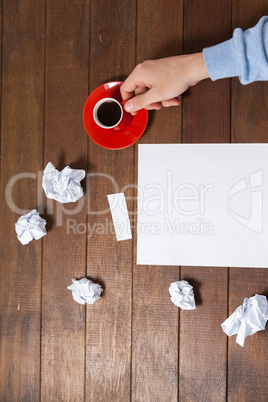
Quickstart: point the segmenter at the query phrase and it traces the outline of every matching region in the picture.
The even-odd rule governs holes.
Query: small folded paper
[[[243,347],[244,345],[244,341],[247,336],[252,335],[258,331],[265,329],[265,326],[268,319],[268,306],[266,296],[256,294],[256,295],[250,298],[245,298],[243,304],[236,309],[221,325],[224,332],[229,336],[237,334],[236,342]]]
[[[83,279],[77,280],[72,279],[73,284],[67,287],[67,289],[71,290],[72,292],[73,299],[80,304],[92,304],[101,297],[101,293],[103,290],[100,285],[91,281],[86,278],[81,278]]]
[[[15,232],[16,230],[18,240],[24,245],[28,244],[32,239],[38,240],[42,237],[47,234],[45,227],[46,223],[45,219],[41,218],[37,210],[33,208],[33,210],[26,214],[21,216],[15,224]]]
[[[169,292],[171,296],[171,301],[178,307],[184,310],[191,310],[196,309],[195,301],[194,297],[193,288],[186,280],[180,280],[182,281],[178,281],[171,283],[169,290]]]
[[[112,194],[107,195],[108,201],[110,208],[114,225],[117,241],[127,240],[128,239],[132,239],[132,236],[128,211],[126,201],[124,193],[118,193]]]
[[[71,169],[68,165],[60,172],[55,168],[51,162],[49,162],[44,170],[43,174],[42,185],[46,195],[48,198],[53,199],[62,203],[76,202],[78,200],[83,196],[83,190],[81,186],[80,182],[85,176],[85,171],[77,169]]]

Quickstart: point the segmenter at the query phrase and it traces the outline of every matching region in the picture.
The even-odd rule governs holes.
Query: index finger
[[[135,82],[134,80],[133,73],[131,73],[121,86],[120,89],[121,94],[123,101],[127,99],[132,98],[134,95],[135,90],[139,87],[138,86]]]

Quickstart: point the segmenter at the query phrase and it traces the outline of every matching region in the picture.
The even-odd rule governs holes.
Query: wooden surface
[[[72,279],[84,277],[86,273],[86,236],[80,236],[71,231],[67,232],[68,219],[76,218],[78,222],[86,222],[86,206],[83,198],[77,204],[67,205],[49,200],[45,206],[45,214],[49,223],[49,231],[43,242],[42,297],[41,382],[41,400],[45,401],[54,400],[67,400],[80,401],[84,400],[85,337],[85,307],[78,304],[73,305],[67,287]],[[44,121],[44,167],[50,161],[61,170],[67,165],[74,168],[87,169],[87,140],[83,134],[83,124],[81,120],[81,111],[87,95],[88,65],[88,49],[89,7],[87,2],[83,0],[75,0],[71,2],[53,1],[48,0],[46,4],[45,114]]]
[[[136,266],[136,224],[137,144],[121,151],[111,151],[100,148],[87,137],[82,124],[83,106],[89,93],[105,81],[125,79],[137,63],[144,60],[197,51],[230,38],[234,27],[250,28],[268,11],[266,1],[172,0],[132,0],[107,2],[103,0],[23,0],[1,0],[0,4],[1,66],[1,258],[0,281],[0,401],[143,401],[266,401],[268,392],[267,379],[268,331],[261,331],[246,339],[244,349],[235,343],[235,337],[227,338],[219,326],[244,300],[256,293],[268,295],[268,271],[264,269]],[[236,79],[213,82],[207,80],[190,89],[184,96],[181,107],[150,112],[148,128],[138,143],[193,143],[268,142],[267,103],[267,83],[254,83],[244,87]],[[43,196],[41,185],[42,170],[49,160],[60,170],[66,165],[87,170],[87,180],[82,181],[85,195],[78,204],[62,205]],[[133,227],[133,240],[117,242],[112,228],[106,195],[121,191],[125,193]],[[20,215],[35,208],[47,219],[48,235],[23,247],[17,240],[14,225]],[[85,276],[102,284],[104,291],[101,300],[92,305],[82,306],[74,302],[67,286]],[[186,278],[194,287],[198,309],[191,312],[181,311],[170,302],[167,290],[171,282]],[[74,221],[77,230],[69,229]]]
[[[268,360],[267,333],[259,333],[259,337],[250,337],[245,344],[243,353],[236,348],[235,339],[230,338],[228,342],[228,396],[230,401],[242,400],[262,400],[264,397],[264,391],[263,384],[266,384],[266,399],[268,394],[268,372],[267,367]],[[260,82],[256,82],[251,85],[245,87],[243,92],[237,80],[232,80],[232,99],[231,141],[240,143],[249,142],[268,142],[268,126],[267,122],[268,112],[267,104],[268,92],[268,85],[264,85]],[[267,272],[262,269],[246,269],[230,268],[229,285],[229,315],[243,300],[243,294],[268,294]],[[257,4],[252,0],[248,2],[251,12],[249,15],[245,8],[241,10],[238,4],[234,4],[233,11],[233,26],[240,26],[244,30],[247,22],[251,27],[258,22],[260,13],[267,16],[267,4],[265,8],[263,3]]]
[[[87,274],[89,278],[102,284],[104,288],[103,301],[102,305],[96,303],[87,309],[86,331],[86,396],[88,401],[112,401],[129,399],[130,395],[131,367],[131,311],[132,289],[132,241],[115,242],[115,234],[106,228],[101,236],[96,229],[88,239],[87,254]],[[131,0],[124,1],[124,7],[121,1],[117,0],[112,2],[107,13],[107,2],[103,0],[93,0],[91,4],[91,10],[90,23],[91,27],[90,48],[89,88],[90,92],[102,83],[108,80],[117,80],[124,77],[133,67],[135,60],[135,3]],[[133,147],[118,151],[111,151],[101,148],[90,141],[89,148],[88,170],[90,174],[90,187],[88,197],[89,212],[88,217],[89,227],[93,230],[95,224],[105,228],[112,223],[110,213],[100,214],[108,208],[107,195],[120,191],[125,186],[133,183]],[[126,197],[132,197],[132,188],[130,187],[124,191]],[[129,212],[133,209],[132,202],[128,203]],[[127,57],[123,57],[127,50]]]
[[[43,124],[44,102],[44,48],[45,14],[44,1],[37,3],[33,0],[28,0],[23,3],[3,1],[2,28],[2,84],[1,127],[1,220],[0,233],[1,237],[0,310],[0,334],[1,338],[0,353],[0,400],[8,401],[23,400],[38,400],[40,392],[40,370],[41,312],[41,298],[42,242],[33,242],[26,248],[19,243],[14,234],[14,225],[20,215],[38,207],[37,172],[43,169]],[[8,201],[5,200],[5,191],[7,190]],[[13,178],[15,184],[9,182]]]
[[[133,315],[132,340],[132,401],[176,401],[178,393],[178,309],[174,308],[163,290],[168,288],[171,282],[174,282],[179,275],[179,267],[143,266],[133,265]],[[169,56],[181,53],[182,23],[182,4],[174,0],[165,1],[165,0],[158,1],[158,8],[155,7],[155,3],[144,0],[138,0],[137,5],[137,33],[136,64],[145,60]],[[168,143],[180,142],[181,134],[180,126],[181,114],[179,108],[162,110],[160,114],[153,111],[150,115],[149,126],[139,143]],[[138,147],[136,143],[135,148],[135,182],[137,182]],[[158,29],[161,24],[163,35]],[[136,258],[136,246],[133,257]]]
[[[228,287],[228,268],[194,267],[181,267],[181,279],[185,279],[192,283],[198,294],[196,311],[188,315],[186,310],[180,313],[180,340],[179,391],[180,399],[190,401],[221,401],[225,400],[227,385],[227,338],[219,324],[225,320],[227,311]],[[216,143],[229,142],[230,134],[230,85],[229,80],[220,80],[216,82],[206,81],[190,89],[183,103],[183,134],[182,138],[184,143]],[[184,53],[191,53],[201,51],[204,47],[213,45],[229,38],[231,33],[230,18],[230,4],[226,2],[220,2],[217,8],[213,6],[213,1],[199,2],[192,1],[186,2],[184,10]],[[193,7],[198,17],[193,27],[192,18]]]

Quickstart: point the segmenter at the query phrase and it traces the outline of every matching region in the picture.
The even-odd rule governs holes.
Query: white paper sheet
[[[250,267],[268,267],[268,144],[159,144],[151,145],[139,145],[138,188],[137,263],[147,265],[182,265]]]
[[[115,230],[117,241],[131,239],[132,236],[126,201],[125,198],[124,193],[118,193],[107,195],[107,196],[111,212]]]

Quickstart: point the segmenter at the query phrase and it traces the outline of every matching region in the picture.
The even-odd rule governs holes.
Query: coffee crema
[[[97,113],[97,117],[100,123],[105,126],[108,127],[112,127],[116,125],[120,121],[121,117],[121,109],[118,103],[109,100],[101,104],[98,109]]]

